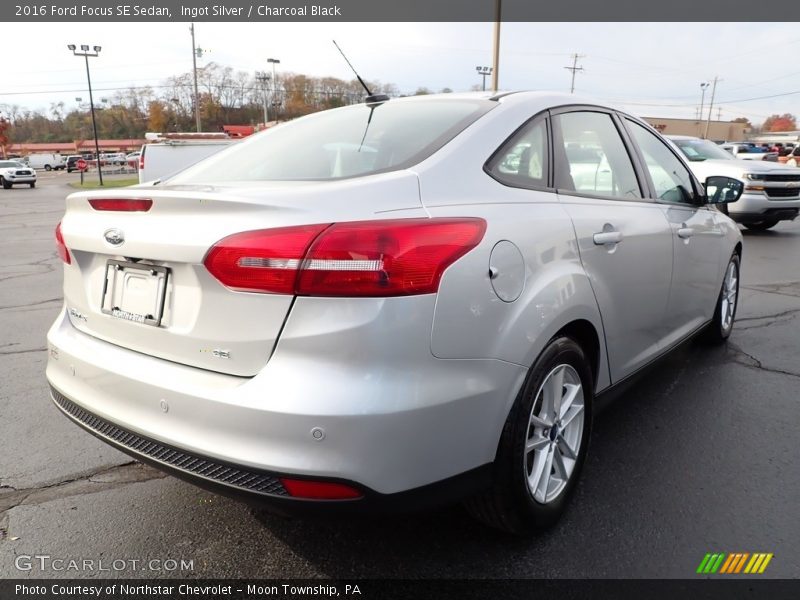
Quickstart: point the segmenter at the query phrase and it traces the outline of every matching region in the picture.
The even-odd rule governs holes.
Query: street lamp
[[[710,84],[709,82],[703,82],[700,84],[701,90],[701,101],[699,115],[699,119],[701,122],[703,117],[704,99],[705,93],[707,88]]]
[[[269,74],[261,72],[257,72],[256,76],[256,80],[261,84],[262,88],[263,103],[264,121],[264,125],[266,129],[268,121],[268,105],[267,96],[268,84],[271,78]]]
[[[99,182],[100,187],[104,185],[103,181],[100,156],[97,129],[95,115],[88,58],[91,57],[98,57],[101,50],[101,46],[93,46],[92,51],[88,45],[81,45],[79,52],[74,44],[68,44],[68,50],[72,51],[75,56],[83,56],[85,59],[87,78],[89,92],[91,113],[95,145],[95,155],[97,163]]]
[[[477,73],[482,76],[482,90],[485,91],[486,89],[486,77],[492,74],[493,68],[486,66],[477,66],[476,69]]]
[[[281,60],[273,58],[267,58],[267,63],[272,63],[272,103],[274,110],[274,118],[277,114],[277,104],[275,100],[277,89],[277,82],[275,69],[277,64],[280,64]]]

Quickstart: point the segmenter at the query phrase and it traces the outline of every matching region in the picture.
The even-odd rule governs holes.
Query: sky
[[[638,116],[695,118],[701,98],[701,84],[719,77],[712,118],[732,119],[743,116],[757,124],[773,113],[800,113],[800,31],[795,23],[503,23],[501,28],[500,89],[569,91],[573,53],[584,55],[577,63],[585,69],[576,75],[576,92],[616,106]],[[396,84],[402,93],[412,93],[420,87],[465,91],[482,81],[475,67],[492,65],[492,23],[197,23],[196,28],[197,45],[208,51],[197,66],[213,62],[250,72],[268,69],[267,57],[280,59],[279,71],[353,79],[352,73],[331,42],[335,38],[364,79]],[[14,104],[27,109],[49,109],[51,103],[63,101],[68,109],[77,105],[76,96],[87,100],[85,63],[65,48],[70,43],[103,46],[99,58],[89,59],[96,99],[114,96],[114,88],[162,84],[167,77],[192,70],[190,23],[109,23],[3,23],[4,66],[0,89],[0,107]],[[709,87],[704,100],[707,109],[711,95]]]

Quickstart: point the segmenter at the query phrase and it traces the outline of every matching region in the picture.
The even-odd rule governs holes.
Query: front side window
[[[505,184],[517,187],[547,187],[547,133],[545,121],[541,119],[528,125],[505,145],[489,163],[488,168],[493,177]]]
[[[610,115],[602,112],[567,112],[556,117],[562,135],[564,164],[556,166],[557,187],[562,190],[569,190],[592,195],[615,198],[632,199],[643,198],[633,165],[618,131]]]
[[[250,181],[327,180],[362,176],[407,168],[427,158],[472,123],[498,104],[492,100],[441,99],[410,100],[392,100],[373,106],[362,104],[318,113],[279,125],[206,159],[169,180],[169,184],[185,184]]]
[[[637,123],[628,120],[629,128],[645,160],[646,166],[653,183],[656,198],[666,202],[691,204],[694,194],[691,175],[688,170],[666,145],[649,130]]]

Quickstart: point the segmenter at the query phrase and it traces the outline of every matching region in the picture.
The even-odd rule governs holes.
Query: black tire
[[[13,188],[11,182],[8,181],[3,178],[1,178],[0,179],[2,179],[2,185],[5,190]]]
[[[716,305],[713,318],[706,329],[704,337],[705,341],[711,344],[721,344],[725,342],[731,334],[735,322],[736,312],[738,310],[740,271],[740,256],[734,252],[726,268]],[[722,318],[725,295],[725,286],[728,270],[732,263],[735,268],[736,283],[735,286],[735,300],[729,325],[726,327]]]
[[[48,164],[44,166],[44,169],[49,172],[50,171],[52,170],[52,167]]]
[[[745,226],[748,229],[754,231],[765,231],[775,226],[779,221],[777,220],[766,220],[756,223],[746,223]]]
[[[35,188],[36,184],[35,182],[32,182],[28,185],[30,185],[30,188]]]
[[[555,524],[564,511],[577,482],[586,457],[591,427],[592,404],[594,384],[591,367],[582,348],[571,338],[561,336],[551,340],[533,365],[504,425],[494,465],[493,481],[490,489],[466,502],[466,507],[472,516],[492,527],[518,535],[528,535],[547,528]],[[570,365],[580,378],[584,403],[582,434],[573,469],[560,493],[545,504],[535,499],[529,488],[527,471],[529,456],[524,449],[530,433],[530,418],[535,402],[539,402],[539,392],[550,373],[560,365]]]

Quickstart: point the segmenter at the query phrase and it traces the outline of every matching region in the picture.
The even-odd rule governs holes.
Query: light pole
[[[477,66],[476,69],[477,73],[482,76],[482,90],[485,91],[486,89],[486,77],[492,74],[493,68],[485,66]]]
[[[95,144],[95,155],[97,163],[99,182],[100,187],[104,185],[103,181],[98,138],[94,107],[88,58],[98,56],[102,46],[93,46],[91,53],[89,45],[81,45],[79,52],[74,44],[68,44],[68,49],[72,51],[75,56],[83,56],[85,59],[88,87],[90,100],[90,106]]]
[[[268,122],[268,107],[267,94],[268,84],[271,78],[269,74],[262,72],[258,72],[256,76],[256,80],[261,84],[262,88],[263,101],[264,123],[265,129]]]
[[[277,116],[277,104],[275,99],[277,90],[276,67],[281,62],[279,59],[271,58],[267,58],[267,63],[272,63],[272,96],[271,100],[273,107],[273,116]]]
[[[699,115],[699,119],[702,123],[703,110],[704,106],[704,100],[705,92],[709,84],[708,82],[704,82],[700,84],[701,90],[701,102]]]

